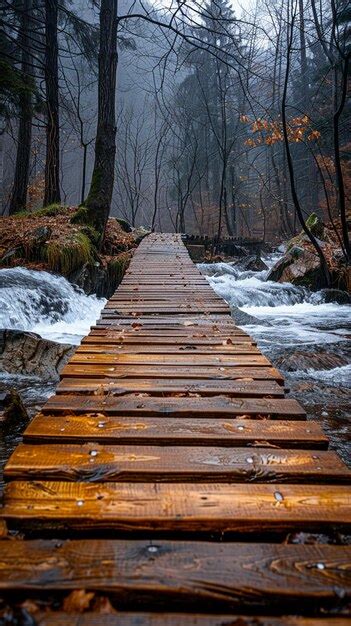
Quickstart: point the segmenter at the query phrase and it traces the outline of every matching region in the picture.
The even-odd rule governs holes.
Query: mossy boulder
[[[88,263],[71,273],[68,278],[71,282],[77,285],[81,288],[88,294],[95,294],[99,297],[110,298],[117,288],[120,283],[129,264],[131,256],[131,252],[126,252],[110,258],[107,262],[103,264],[97,260],[94,264]]]
[[[317,213],[312,213],[308,218],[306,221],[306,225],[313,235],[319,239],[323,239],[324,233],[324,227],[323,223],[320,218],[315,214]]]
[[[318,255],[310,250],[298,246],[294,246],[274,265],[267,276],[267,280],[278,282],[289,282],[295,285],[308,287],[313,290],[322,288],[324,286],[324,278]]]
[[[89,212],[87,208],[85,206],[81,205],[72,216],[70,220],[71,224],[81,224],[85,225],[88,224],[89,220]]]
[[[55,272],[57,272],[67,276],[76,269],[83,266],[88,263],[92,263],[94,259],[94,253],[92,244],[87,235],[80,231],[73,234],[63,243],[55,240],[48,242],[44,253],[50,269]]]
[[[142,240],[145,237],[151,233],[151,231],[147,229],[142,226],[138,227],[133,230],[133,234],[135,238],[136,244],[139,244]]]

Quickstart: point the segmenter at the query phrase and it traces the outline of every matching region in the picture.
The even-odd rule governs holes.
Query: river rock
[[[116,218],[110,217],[110,219],[116,219],[116,220],[119,224],[124,232],[125,232],[129,233],[133,231],[133,229],[129,222],[126,220],[122,218]]]
[[[319,292],[324,296],[325,303],[337,303],[342,305],[351,303],[351,296],[345,291],[337,289],[323,289]]]
[[[145,237],[151,233],[151,231],[142,226],[138,227],[133,229],[133,233],[135,240],[136,244],[139,244],[142,240]]]
[[[249,257],[242,259],[241,258],[239,262],[240,268],[244,271],[251,271],[258,272],[269,269],[268,268],[268,267],[260,257],[261,256],[249,256]]]
[[[16,330],[1,329],[0,332],[0,369],[11,374],[21,374],[35,376],[39,377],[44,380],[58,380],[60,372],[76,348],[68,344],[63,344],[44,339],[37,334]]]
[[[328,370],[347,365],[348,362],[346,358],[340,355],[325,351],[320,350],[316,353],[298,350],[292,353],[288,352],[281,355],[274,359],[275,366],[286,371],[307,371],[308,369],[319,370]]]
[[[23,423],[27,422],[29,420],[29,416],[25,407],[19,394],[15,389],[11,389],[11,390],[0,393],[0,422],[5,422],[18,423],[19,421]]]
[[[308,287],[311,289],[320,289],[323,285],[323,275],[321,269],[319,257],[308,249],[296,245],[291,248],[285,254],[273,267],[267,275],[267,281],[286,282],[290,282],[295,285]]]
[[[40,245],[44,243],[49,239],[50,239],[52,233],[52,229],[50,227],[46,226],[40,226],[29,233],[29,237],[32,241],[32,245],[37,244],[35,245]]]
[[[99,265],[85,264],[70,274],[67,278],[70,282],[79,287],[88,295],[95,294],[97,297],[110,298],[119,284],[110,283],[107,268],[104,268]]]
[[[251,325],[272,326],[267,320],[263,320],[251,315],[246,313],[239,308],[235,306],[231,306],[231,316],[235,322],[239,326],[247,325]]]

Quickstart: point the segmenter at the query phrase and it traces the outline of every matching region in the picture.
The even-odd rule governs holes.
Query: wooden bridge
[[[284,380],[247,334],[234,326],[227,304],[215,294],[190,259],[178,235],[151,235],[140,244],[122,283],[104,309],[99,320],[64,369],[57,392],[28,426],[23,439],[7,463],[3,519],[3,535],[0,545],[0,586],[6,603],[36,607],[32,622],[44,626],[283,626],[344,626],[350,623],[348,608],[351,597],[351,547],[345,544],[344,533],[350,530],[350,472],[334,451],[328,450],[328,441],[318,422],[306,421],[304,409],[293,399],[285,398]]]

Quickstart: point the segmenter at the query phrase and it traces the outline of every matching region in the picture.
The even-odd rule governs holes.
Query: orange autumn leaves
[[[283,141],[283,129],[281,120],[279,119],[272,121],[262,118],[258,118],[254,120],[250,119],[248,115],[240,115],[241,122],[250,125],[250,130],[256,136],[246,139],[245,144],[251,147],[256,147],[261,144],[270,145]],[[310,119],[307,115],[299,117],[293,117],[288,123],[287,130],[289,143],[297,143],[305,141],[314,141],[319,139],[321,133],[317,130],[312,128]]]

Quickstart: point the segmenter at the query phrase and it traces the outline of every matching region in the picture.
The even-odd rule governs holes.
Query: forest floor
[[[3,217],[0,221],[0,268],[21,266],[30,269],[55,272],[62,275],[82,288],[88,293],[96,292],[100,296],[110,297],[120,281],[129,262],[133,249],[137,246],[138,236],[132,232],[126,232],[115,217],[108,220],[103,246],[98,249],[98,235],[93,228],[83,223],[79,207],[64,207],[57,205],[52,206],[29,213],[21,213],[11,217]]]

